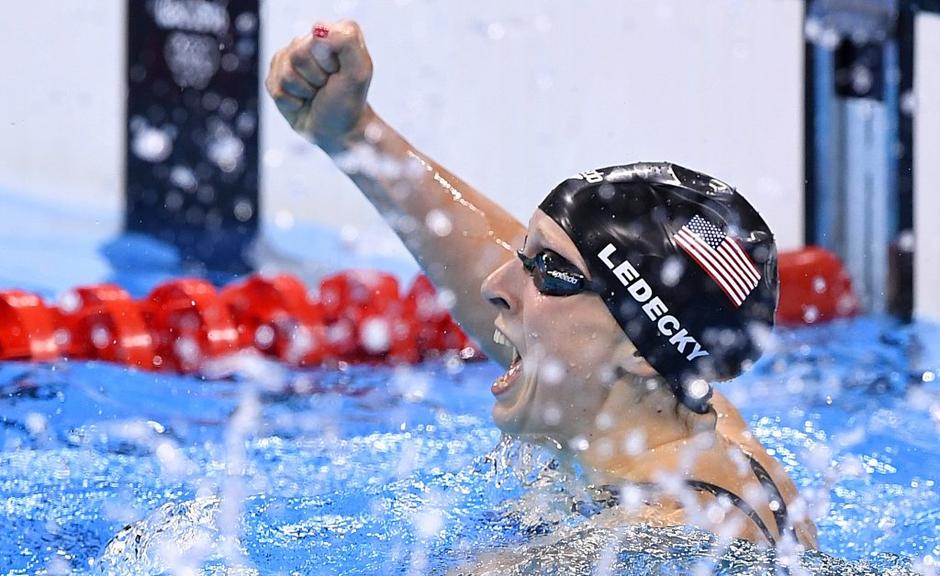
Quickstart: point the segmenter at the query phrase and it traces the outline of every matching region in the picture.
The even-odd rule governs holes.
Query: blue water
[[[463,364],[454,358],[410,368],[350,368],[340,371],[297,371],[247,358],[208,368],[205,377],[148,374],[96,362],[0,363],[0,524],[0,574],[184,573],[227,574],[439,574],[463,564],[485,565],[486,551],[502,550],[503,567],[490,573],[578,573],[598,567],[598,573],[690,573],[698,567],[734,574],[772,573],[773,557],[744,545],[714,552],[707,536],[690,530],[632,527],[613,551],[603,544],[611,538],[569,509],[581,489],[550,470],[541,475],[558,481],[527,487],[550,462],[545,454],[514,444],[495,450],[501,436],[489,421],[490,383],[500,370],[491,363]],[[930,572],[940,553],[940,503],[936,483],[940,481],[940,385],[932,378],[940,365],[940,326],[924,323],[902,329],[879,319],[864,318],[813,329],[780,332],[777,350],[748,375],[721,387],[740,409],[766,447],[783,462],[808,501],[820,531],[821,554],[804,555],[795,570],[841,574]],[[6,268],[10,282],[52,294],[76,283],[121,278],[138,294],[178,270],[163,246],[148,247],[153,255],[143,270],[127,267],[126,250],[141,250],[140,239],[109,237],[71,245],[79,254],[58,269],[37,266],[37,258],[60,259],[69,234],[56,240],[64,245],[36,248],[32,263]],[[556,534],[561,544],[546,546],[541,539]],[[39,219],[24,202],[25,222]],[[0,259],[23,257],[25,246]],[[322,267],[340,267],[340,257]]]

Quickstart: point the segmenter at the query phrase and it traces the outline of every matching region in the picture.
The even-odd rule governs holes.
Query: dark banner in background
[[[249,269],[243,253],[258,232],[259,146],[259,0],[127,0],[126,230],[146,233],[177,246],[184,260],[214,270],[237,272]]]

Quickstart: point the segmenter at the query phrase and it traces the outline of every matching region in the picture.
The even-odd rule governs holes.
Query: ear
[[[650,378],[658,376],[658,372],[642,356],[635,346],[629,339],[625,338],[623,343],[619,347],[616,354],[617,364],[623,371],[641,378]]]

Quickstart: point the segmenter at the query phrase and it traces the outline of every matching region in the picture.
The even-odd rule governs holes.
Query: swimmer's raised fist
[[[372,61],[366,48],[361,30],[355,22],[344,20],[332,24],[318,22],[308,34],[297,38],[274,55],[265,85],[279,110],[295,131],[314,142],[329,154],[341,152],[361,138],[372,112],[365,100],[372,75]]]

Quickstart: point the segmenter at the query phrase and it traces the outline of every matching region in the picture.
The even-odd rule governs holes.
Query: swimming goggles
[[[600,292],[599,288],[592,282],[573,264],[552,250],[544,250],[532,257],[528,257],[520,249],[517,254],[526,272],[531,276],[536,287],[540,293],[551,296],[571,296],[585,291]]]

